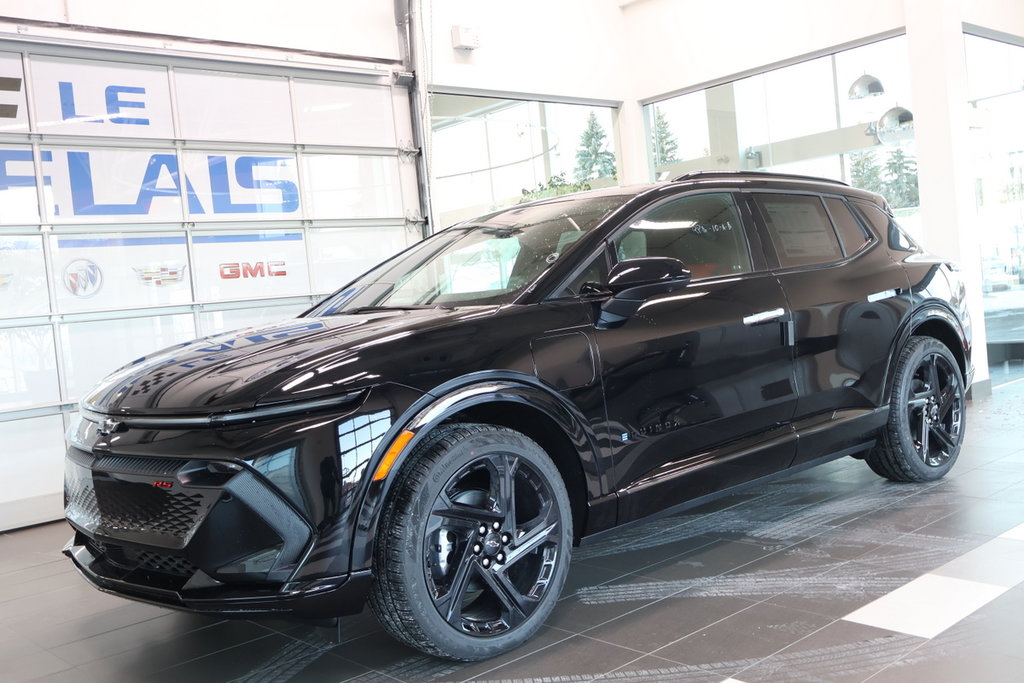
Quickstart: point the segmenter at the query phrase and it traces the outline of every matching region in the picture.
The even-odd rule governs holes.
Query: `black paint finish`
[[[841,184],[760,174],[709,174],[665,184],[605,190],[548,200],[445,230],[357,280],[297,320],[200,339],[147,356],[112,374],[85,399],[68,460],[68,517],[77,532],[67,551],[84,575],[100,588],[142,600],[200,611],[225,613],[272,612],[327,618],[360,609],[370,573],[377,518],[398,470],[428,431],[445,422],[487,422],[516,428],[538,442],[557,464],[572,499],[576,537],[582,538],[797,466],[864,451],[884,423],[894,357],[911,335],[930,335],[948,344],[970,384],[970,328],[956,267],[926,253],[898,232],[879,197]],[[663,275],[613,294],[614,283],[593,282],[579,295],[569,286],[585,272],[616,272],[615,236],[648,207],[672,198],[711,192],[735,198],[742,230],[751,253],[747,273],[705,276],[653,258],[643,271]],[[511,275],[508,293],[486,299],[393,307],[373,305],[405,266],[463,240],[482,239],[474,230],[500,239],[518,234],[535,270]],[[830,216],[854,206],[847,225],[866,230],[864,244],[849,245],[835,262],[783,268],[754,195],[765,192],[827,198]],[[183,542],[176,545],[137,533],[146,523],[111,503],[129,488],[150,506],[182,503]],[[513,219],[544,214],[574,215],[572,239],[558,239],[558,253]],[[406,430],[413,435],[386,479],[371,477],[394,440]]]

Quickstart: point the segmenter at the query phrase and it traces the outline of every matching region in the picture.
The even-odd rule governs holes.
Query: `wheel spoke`
[[[504,572],[488,571],[480,571],[480,575],[488,587],[502,604],[506,613],[505,619],[509,627],[513,627],[525,620],[533,611],[536,606],[536,601],[523,595],[513,586]]]
[[[475,527],[481,522],[499,521],[503,518],[500,513],[486,508],[454,502],[446,491],[442,491],[438,496],[431,514],[455,522],[460,522],[462,526]]]
[[[939,443],[944,451],[948,453],[955,449],[956,445],[955,441],[944,429],[939,426],[930,426],[929,430]]]
[[[946,389],[939,395],[938,415],[939,421],[944,421],[954,403],[958,393],[954,382],[950,382]]]
[[[437,608],[446,621],[456,626],[460,626],[461,616],[461,606],[470,575],[474,572],[477,566],[470,549],[470,544],[468,544],[459,562],[447,593],[434,601]]]
[[[925,412],[921,413],[919,426],[920,454],[922,460],[927,464],[929,456],[929,438],[930,426]]]
[[[937,356],[933,354],[924,362],[927,364],[928,382],[929,386],[934,396],[938,394],[940,386],[937,364]]]
[[[514,564],[523,557],[531,553],[546,541],[558,541],[558,521],[556,520],[546,525],[538,525],[532,530],[515,541],[515,546],[508,551],[505,563],[506,567]]]
[[[503,528],[510,532],[514,532],[516,525],[515,492],[515,482],[516,474],[519,464],[519,459],[511,455],[502,454],[489,458],[489,468],[492,474],[491,494],[498,507],[494,520],[501,522]]]

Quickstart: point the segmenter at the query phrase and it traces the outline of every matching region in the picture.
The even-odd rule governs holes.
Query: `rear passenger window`
[[[754,194],[755,200],[765,221],[780,262],[783,267],[789,267],[829,263],[843,258],[843,251],[821,199],[815,196],[780,194]]]
[[[855,254],[865,247],[871,240],[870,234],[866,232],[853,215],[845,202],[835,198],[825,198],[824,200],[831,216],[845,253],[848,256]]]
[[[671,257],[680,260],[695,279],[751,272],[751,261],[744,228],[732,196],[727,192],[685,196],[665,202],[644,213],[613,239],[616,259],[620,261],[638,257]]]

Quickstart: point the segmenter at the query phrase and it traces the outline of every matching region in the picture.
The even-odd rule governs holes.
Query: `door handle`
[[[743,324],[750,326],[760,324],[781,318],[785,313],[784,308],[778,308],[771,310],[757,313],[746,316],[742,319]]]

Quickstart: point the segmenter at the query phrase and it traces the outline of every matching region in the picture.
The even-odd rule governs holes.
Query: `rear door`
[[[795,336],[794,365],[797,395],[795,423],[806,430],[795,463],[808,461],[846,447],[856,446],[863,433],[862,421],[882,402],[882,385],[895,334],[907,310],[907,278],[903,268],[892,260],[881,242],[859,223],[841,196],[778,192],[752,193],[753,212],[758,216],[769,258],[777,261],[776,273],[793,316]],[[848,435],[843,436],[844,423],[849,423]]]

